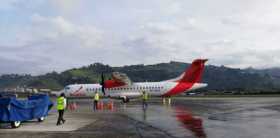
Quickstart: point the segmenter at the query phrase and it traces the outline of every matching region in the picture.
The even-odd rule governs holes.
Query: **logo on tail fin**
[[[198,83],[202,80],[201,79],[205,65],[205,62],[208,60],[206,59],[198,59],[194,60],[188,69],[178,77],[174,79],[167,81],[177,82],[177,85],[166,93],[162,95],[165,96],[170,96],[178,94],[186,91],[189,90],[205,87],[208,85],[206,84],[200,84]]]
[[[201,80],[201,79],[205,65],[205,62],[209,60],[207,59],[198,59],[194,60],[188,69],[182,74],[178,77],[174,79],[170,80],[171,81],[180,82],[184,82],[193,83],[200,82]]]

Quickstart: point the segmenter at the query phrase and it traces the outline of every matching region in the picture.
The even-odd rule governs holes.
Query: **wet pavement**
[[[107,109],[104,104],[104,110],[96,112],[92,112],[92,102],[86,99],[80,100],[70,100],[71,104],[75,103],[78,109],[67,111],[65,117],[68,121],[65,125],[57,127],[55,123],[57,115],[55,110],[51,111],[50,115],[45,122],[41,123],[33,122],[25,122],[22,127],[18,129],[8,129],[1,125],[0,133],[0,137],[17,137],[15,136],[27,137],[31,136],[36,137],[58,137],[56,136],[79,137],[150,137],[203,138],[252,138],[274,138],[280,135],[280,98],[276,97],[263,97],[221,98],[211,98],[203,97],[199,98],[191,97],[185,98],[173,98],[172,105],[162,104],[160,99],[151,99],[147,109],[143,110],[142,106],[140,101],[134,100],[129,103],[124,104],[119,101],[114,100],[114,104],[113,109]],[[104,103],[108,102],[107,99]]]
[[[274,138],[280,134],[280,98],[266,97],[267,98],[255,97],[244,97],[240,98],[175,98],[171,106],[161,104],[159,100],[156,102],[150,104],[147,110],[142,110],[141,105],[137,104],[131,104],[124,106],[122,112],[135,119],[146,123],[158,128],[175,137],[219,138],[225,137],[230,138],[249,138],[253,137],[258,138]]]
[[[128,105],[123,109],[123,113],[124,113],[131,117],[135,119],[143,122],[152,126],[160,129],[170,135],[174,137],[206,137],[205,133],[204,132],[202,123],[202,119],[193,115],[189,110],[182,107],[165,106],[151,105],[145,110],[141,109],[141,105]]]

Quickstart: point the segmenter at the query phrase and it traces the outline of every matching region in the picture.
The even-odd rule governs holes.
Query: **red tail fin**
[[[179,82],[184,82],[193,83],[200,82],[201,80],[201,79],[205,65],[205,62],[208,60],[206,59],[197,59],[193,61],[191,65],[181,76],[174,80],[174,81]]]

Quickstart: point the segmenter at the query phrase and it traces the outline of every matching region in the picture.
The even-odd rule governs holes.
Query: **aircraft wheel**
[[[45,119],[45,117],[40,117],[39,119],[38,117],[38,122],[43,122]]]
[[[128,103],[129,102],[129,98],[125,97],[121,99],[123,100],[123,103]]]
[[[21,123],[20,121],[13,121],[12,123],[11,121],[11,126],[12,128],[16,128],[20,127]]]

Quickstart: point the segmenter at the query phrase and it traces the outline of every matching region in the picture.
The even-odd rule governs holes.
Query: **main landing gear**
[[[127,97],[122,97],[122,98],[123,103],[127,103],[131,100]]]
[[[166,104],[171,105],[171,97],[167,97],[163,97],[162,101],[165,106],[166,102],[166,98],[168,99],[168,103]]]

